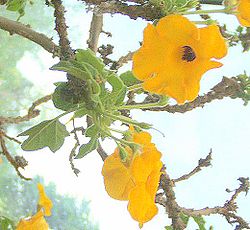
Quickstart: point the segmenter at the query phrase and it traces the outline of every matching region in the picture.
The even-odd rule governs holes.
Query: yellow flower
[[[239,4],[237,8],[237,10],[239,13],[238,12],[237,17],[241,25],[246,27],[250,27],[250,0],[239,0]]]
[[[154,201],[158,186],[161,173],[162,163],[160,160],[161,154],[151,142],[151,137],[149,133],[143,132],[138,133],[134,131],[132,137],[132,141],[141,145],[141,147],[135,155],[129,154],[129,162],[123,163],[120,158],[118,149],[104,161],[104,165],[102,170],[102,174],[104,177],[104,182],[106,191],[112,198],[120,200],[128,200],[128,209],[133,219],[139,222],[141,227],[144,223],[152,219],[157,213],[158,209]],[[130,149],[126,150],[131,153]]]
[[[49,228],[49,227],[44,217],[44,214],[41,208],[35,215],[28,219],[22,219],[20,220],[16,229],[17,230],[48,230]]]
[[[169,15],[159,20],[156,26],[148,24],[144,31],[144,37],[142,47],[133,55],[133,72],[137,78],[143,82],[143,88],[147,91],[172,97],[180,104],[184,103],[186,100],[191,101],[195,99],[198,95],[201,76],[208,70],[222,66],[222,64],[210,59],[214,58],[219,59],[225,56],[227,52],[227,47],[223,38],[220,33],[219,29],[216,25],[212,25],[202,28],[198,28],[185,17],[178,15]]]
[[[38,183],[37,186],[39,193],[38,211],[37,212],[36,214],[29,218],[21,219],[18,224],[16,230],[47,230],[50,228],[49,227],[44,217],[45,216],[50,216],[51,214],[51,209],[53,205],[52,202],[47,196],[45,192],[44,188],[42,184]]]
[[[37,186],[39,193],[39,200],[38,205],[39,207],[44,209],[44,212],[45,216],[50,216],[51,214],[51,210],[53,206],[52,202],[47,196],[45,192],[44,188],[42,184],[38,183]]]

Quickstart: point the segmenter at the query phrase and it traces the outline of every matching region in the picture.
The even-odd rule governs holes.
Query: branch
[[[180,206],[180,211],[185,214],[189,216],[197,216],[215,214],[219,214],[225,217],[229,224],[237,223],[238,224],[235,229],[237,230],[242,229],[250,229],[250,225],[241,217],[235,214],[238,207],[237,206],[235,202],[235,200],[239,194],[243,192],[247,193],[249,189],[249,178],[244,178],[242,177],[238,179],[241,183],[239,187],[235,191],[230,200],[226,201],[224,205],[222,206],[218,206],[211,208],[207,207],[202,209],[196,210],[192,209],[188,209],[181,207]]]
[[[227,200],[223,206],[216,206],[212,208],[207,207],[202,209],[197,209],[199,210],[185,208],[178,205],[173,188],[174,186],[174,180],[171,180],[169,176],[165,171],[165,168],[162,168],[163,173],[160,179],[160,184],[159,188],[163,189],[164,193],[159,193],[156,195],[155,202],[165,207],[169,217],[172,219],[172,225],[173,229],[180,230],[187,228],[184,223],[180,217],[181,213],[190,216],[196,217],[203,216],[207,216],[213,214],[219,214],[225,217],[229,224],[233,224],[237,223],[235,230],[246,229],[250,229],[250,225],[241,217],[235,214],[238,208],[235,201],[239,194],[243,192],[247,193],[250,187],[249,178],[240,177],[238,180],[241,182],[240,186],[236,189],[235,189],[233,194],[229,200]],[[205,162],[209,162],[209,155],[205,159],[201,159]],[[231,191],[227,189],[228,192],[233,192]]]
[[[31,29],[27,26],[20,23],[0,16],[0,29],[7,31],[12,35],[13,34],[17,34],[28,39],[41,46],[50,53],[54,54],[52,55],[54,56],[58,56],[59,47],[54,43],[53,44],[52,40],[45,35],[41,33],[39,33]]]
[[[68,38],[67,29],[68,28],[65,21],[64,13],[66,12],[63,5],[61,0],[51,0],[51,2],[54,6],[54,10],[55,22],[56,26],[55,29],[57,32],[59,36],[59,44],[61,48],[61,53],[63,58],[65,59],[69,59],[73,58],[74,54],[73,51],[70,46],[70,42]]]
[[[7,149],[4,138],[5,134],[1,129],[0,131],[0,145],[2,149],[2,153],[6,158],[10,164],[14,167],[18,175],[19,176],[23,179],[27,180],[31,180],[31,178],[28,178],[24,176],[20,173],[19,168],[20,167],[24,169],[27,165],[28,163],[23,157],[19,156],[15,156],[15,158],[13,158]]]
[[[173,181],[174,183],[185,180],[189,179],[189,178],[198,172],[202,170],[203,167],[207,167],[211,165],[212,156],[211,158],[212,153],[212,149],[210,149],[210,151],[206,158],[204,159],[200,159],[198,163],[198,167],[197,165],[191,172],[180,177],[176,179],[173,179]]]
[[[132,58],[135,52],[129,52],[124,56],[120,57],[118,61],[113,63],[111,67],[112,70],[117,70],[123,66],[125,64],[132,60]]]
[[[94,11],[97,13],[109,13],[113,14],[117,13],[128,16],[132,19],[142,18],[143,19],[153,21],[151,20],[158,19],[164,16],[160,10],[155,8],[148,4],[140,5],[130,5],[120,1],[97,0],[81,0],[88,4],[97,6]]]
[[[40,113],[40,111],[35,109],[38,106],[43,103],[45,103],[52,99],[52,95],[48,95],[39,99],[34,102],[33,102],[32,106],[28,109],[28,113],[27,114],[23,116],[13,117],[4,117],[0,116],[0,125],[5,124],[17,124],[23,122],[28,121],[33,118],[37,117]]]
[[[175,194],[173,189],[174,185],[173,181],[170,178],[168,174],[167,174],[164,169],[164,173],[161,176],[160,181],[160,185],[164,192],[166,197],[166,201],[165,205],[166,211],[168,214],[169,218],[173,219],[172,220],[172,225],[173,229],[178,230],[184,230],[186,227],[180,217],[180,209],[178,203],[177,205]]]
[[[147,109],[143,109],[145,112],[145,110],[156,111],[166,111],[170,113],[186,113],[184,112],[190,111],[198,107],[199,107],[203,108],[205,104],[217,99],[220,100],[224,98],[225,97],[234,97],[235,99],[235,95],[242,92],[241,86],[240,85],[235,78],[231,78],[223,77],[222,81],[212,88],[210,92],[209,92],[203,96],[198,96],[194,101],[185,103],[186,104],[181,105],[175,104],[177,105],[168,105],[164,107],[158,107]]]
[[[93,13],[91,24],[89,32],[89,39],[87,41],[88,47],[95,53],[97,52],[98,48],[98,42],[101,31],[102,33],[103,21],[103,16],[104,15],[100,14]]]

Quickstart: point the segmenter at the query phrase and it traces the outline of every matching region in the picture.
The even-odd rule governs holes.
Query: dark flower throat
[[[183,48],[183,53],[182,60],[184,60],[188,62],[189,62],[193,61],[196,57],[196,55],[193,49],[189,46],[185,46],[181,47]]]

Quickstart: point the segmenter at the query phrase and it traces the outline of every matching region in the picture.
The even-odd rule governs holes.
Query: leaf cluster
[[[59,118],[69,113],[73,113],[71,120],[86,116],[90,117],[92,121],[92,125],[88,126],[84,133],[85,137],[89,138],[88,142],[80,146],[78,154],[75,155],[77,159],[81,158],[97,148],[99,138],[103,139],[107,137],[112,137],[109,127],[114,120],[120,120],[125,123],[130,124],[144,128],[149,128],[147,124],[134,121],[129,118],[122,116],[119,107],[124,105],[124,101],[128,87],[138,83],[138,82],[131,72],[129,71],[119,76],[116,72],[105,69],[104,63],[89,49],[86,50],[78,49],[75,55],[75,60],[61,61],[50,68],[52,70],[62,71],[67,73],[71,77],[78,79],[84,86],[81,93],[82,96],[79,100],[75,95],[70,93],[68,82],[60,82],[56,83],[56,88],[53,94],[52,99],[55,107],[64,111],[61,115],[51,120],[44,121],[37,125],[19,134],[19,136],[29,136],[22,144],[22,149],[28,151],[36,150],[45,147],[49,147],[51,151],[56,152],[63,144],[65,138],[71,134],[66,130],[66,126],[59,121]]]

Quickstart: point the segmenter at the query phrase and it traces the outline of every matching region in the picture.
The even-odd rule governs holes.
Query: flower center
[[[196,55],[193,49],[189,46],[185,46],[181,47],[183,48],[183,53],[182,60],[184,60],[188,62],[189,62],[193,61],[196,57]]]

